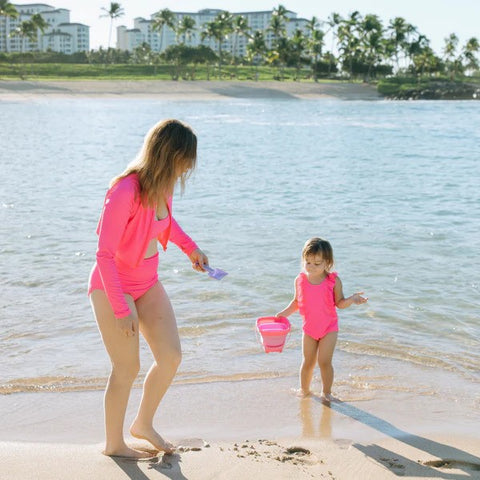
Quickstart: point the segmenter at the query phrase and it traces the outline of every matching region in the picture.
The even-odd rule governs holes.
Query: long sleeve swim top
[[[140,195],[140,187],[137,174],[132,174],[119,181],[108,190],[106,195],[101,216],[97,226],[98,244],[96,255],[96,259],[106,294],[117,318],[122,318],[131,313],[122,290],[118,273],[117,265],[118,261],[132,268],[137,267],[144,258],[150,241],[155,237],[154,226],[156,212],[154,208],[146,208],[142,203]],[[165,251],[168,241],[174,242],[185,254],[190,255],[197,247],[196,243],[184,232],[172,216],[172,196],[167,201],[169,221],[164,222],[165,228],[158,233],[157,238]]]

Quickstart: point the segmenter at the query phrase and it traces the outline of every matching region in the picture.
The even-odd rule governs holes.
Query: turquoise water
[[[429,379],[451,371],[478,392],[480,359],[479,295],[480,213],[480,112],[476,102],[361,102],[330,100],[276,100],[172,101],[78,98],[1,103],[0,130],[3,139],[0,154],[0,319],[1,392],[101,388],[110,368],[86,298],[86,284],[96,248],[95,228],[108,181],[136,154],[149,127],[161,118],[176,117],[192,125],[199,137],[199,165],[183,196],[177,195],[173,205],[176,219],[209,255],[211,265],[230,272],[220,283],[192,270],[187,259],[173,245],[160,256],[160,277],[171,297],[177,315],[184,355],[176,382],[201,382],[296,375],[300,362],[301,318],[292,315],[293,329],[282,354],[264,354],[254,330],[256,317],[273,314],[289,303],[304,241],[311,236],[323,236],[331,241],[346,295],[362,289],[369,298],[369,304],[340,311],[340,335],[335,360],[338,388],[349,398],[361,397],[380,389],[432,391]],[[425,377],[414,382],[408,376],[409,366],[424,366]],[[142,345],[142,373],[147,371],[151,356]]]

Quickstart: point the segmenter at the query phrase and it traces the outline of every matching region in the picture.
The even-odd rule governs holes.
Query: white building
[[[89,50],[89,27],[85,25],[77,23],[70,23],[70,11],[62,8],[54,8],[48,4],[13,4],[20,15],[16,18],[0,17],[0,51],[5,52],[20,52],[43,51],[51,50],[68,54]],[[49,25],[44,32],[38,31],[37,40],[33,42],[14,33],[23,21],[29,21],[34,14],[40,14]]]
[[[202,44],[211,47],[214,51],[218,51],[218,43],[212,39],[206,38],[202,41],[202,33],[206,23],[213,21],[222,10],[214,9],[204,9],[195,13],[179,12],[174,12],[177,24],[181,23],[183,18],[187,16],[195,19],[195,28],[193,34],[188,38],[181,38],[170,28],[165,26],[160,33],[152,30],[152,25],[155,14],[152,14],[150,20],[139,18],[134,19],[134,29],[128,29],[124,26],[117,27],[117,48],[131,51],[143,43],[149,44],[153,51],[161,52],[170,46],[181,42],[189,46],[198,46]],[[259,30],[264,32],[267,45],[270,49],[275,36],[269,29],[274,10],[270,11],[246,12],[231,13],[234,18],[242,15],[246,19],[252,33]],[[222,50],[233,52],[234,47],[238,56],[245,56],[248,39],[240,34],[235,40],[235,34],[231,34],[222,44]],[[288,19],[285,26],[289,38],[298,29],[306,32],[307,19],[298,18],[295,12],[287,11],[286,15]]]

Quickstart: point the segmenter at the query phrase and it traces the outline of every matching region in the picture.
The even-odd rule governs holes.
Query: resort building
[[[117,48],[124,50],[132,51],[143,43],[148,44],[154,52],[161,52],[170,46],[181,42],[188,46],[207,45],[215,51],[219,50],[217,42],[209,38],[202,39],[202,33],[207,23],[213,21],[222,10],[216,9],[203,9],[195,13],[179,12],[173,12],[176,18],[177,25],[181,23],[184,17],[191,17],[196,22],[192,33],[187,36],[179,38],[178,34],[168,26],[164,26],[160,32],[153,30],[152,25],[156,13],[152,14],[149,20],[140,17],[134,19],[134,28],[128,30],[126,26],[117,26]],[[258,31],[264,32],[267,46],[271,48],[275,36],[269,28],[274,11],[246,12],[231,13],[234,18],[241,16],[246,19],[251,33]],[[237,56],[245,56],[248,40],[245,36],[232,33],[222,44],[222,51],[228,51]],[[298,28],[305,32],[308,23],[307,19],[297,18],[296,12],[286,11],[287,20],[285,24],[287,36],[291,37]]]
[[[0,17],[0,52],[21,52],[44,51],[49,50],[69,54],[89,50],[89,26],[77,23],[70,23],[70,11],[62,8],[55,8],[49,5],[43,4],[13,4],[20,15],[16,18],[4,17]],[[40,14],[44,20],[48,23],[48,27],[42,32],[38,30],[36,40],[32,41],[15,33],[22,23],[31,19],[34,14]]]

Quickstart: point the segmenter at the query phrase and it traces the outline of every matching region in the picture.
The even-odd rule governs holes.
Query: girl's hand
[[[204,269],[204,265],[208,265],[209,264],[208,257],[198,248],[192,252],[189,256],[190,259],[192,263],[192,268],[195,270],[202,272],[207,271]]]
[[[368,300],[368,298],[367,297],[363,297],[364,292],[358,292],[354,294],[351,297],[354,304],[362,304],[367,302]]]
[[[118,318],[116,319],[117,327],[120,329],[121,333],[127,337],[130,337],[135,336],[136,331],[135,333],[136,318],[131,314],[127,316],[122,318]]]

